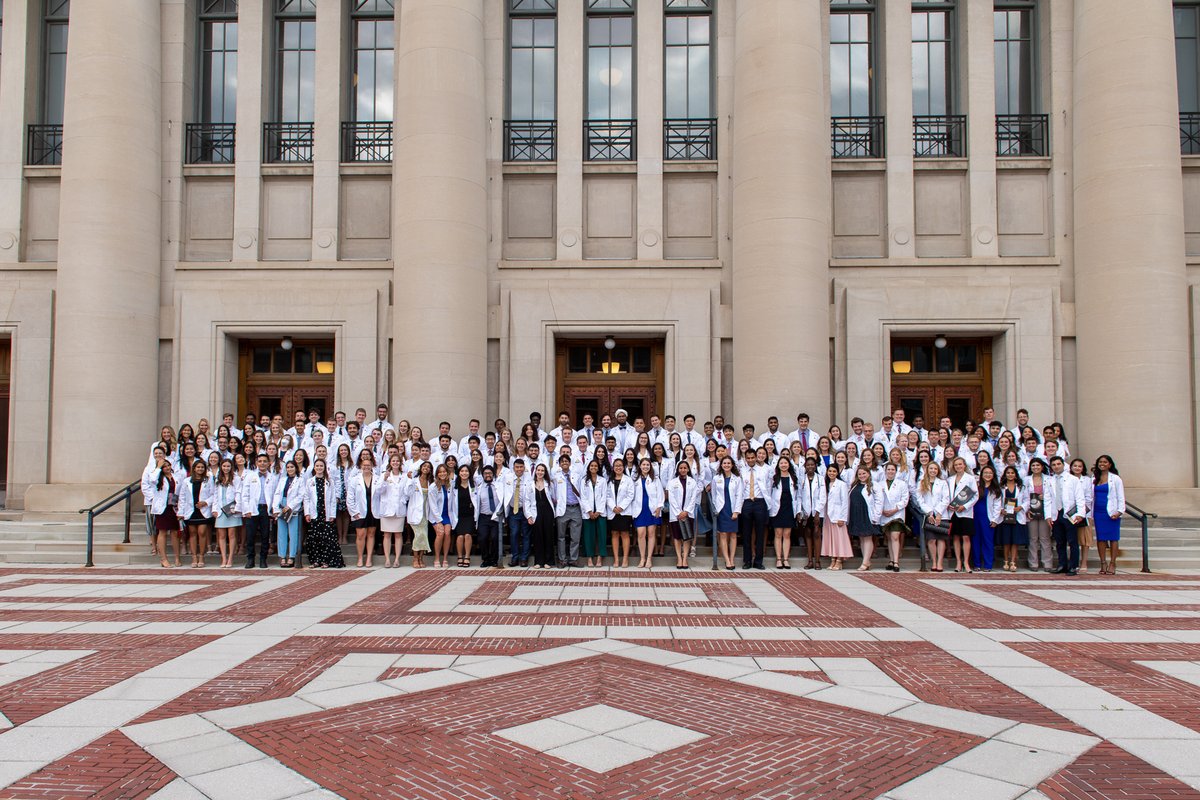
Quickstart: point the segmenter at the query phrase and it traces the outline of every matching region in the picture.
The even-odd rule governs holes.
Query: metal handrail
[[[140,491],[140,480],[135,480],[121,489],[98,502],[91,507],[79,510],[79,514],[87,514],[87,543],[85,567],[94,567],[93,555],[94,547],[94,518],[124,500],[125,504],[124,527],[124,535],[123,544],[129,544],[132,513],[132,498],[135,491]]]
[[[1132,517],[1141,524],[1142,564],[1141,573],[1150,573],[1148,548],[1149,550],[1149,539],[1148,535],[1149,519],[1158,519],[1158,514],[1146,511],[1133,504],[1126,502],[1126,514]]]

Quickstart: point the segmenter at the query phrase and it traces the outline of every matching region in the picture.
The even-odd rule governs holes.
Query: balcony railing
[[[1044,157],[1049,155],[1049,115],[996,115],[996,155],[1004,157]]]
[[[864,117],[832,117],[831,124],[832,156],[836,159],[861,158],[882,158],[884,153],[884,116],[866,116]]]
[[[633,161],[636,157],[636,120],[587,120],[584,124],[584,157],[586,161]]]
[[[669,161],[682,160],[716,160],[717,119],[664,119],[664,149],[665,159]]]
[[[26,164],[31,165],[61,165],[62,161],[63,141],[63,126],[59,124],[29,124],[27,134],[27,145]]]
[[[913,123],[914,156],[919,158],[962,157],[966,156],[966,115],[950,115],[948,116],[914,116]]]
[[[233,164],[235,159],[235,123],[188,123],[186,127],[186,156],[188,164]]]
[[[392,139],[393,123],[389,121],[347,121],[342,123],[342,145],[341,162],[390,162],[392,158]]]
[[[504,148],[503,161],[548,162],[556,160],[556,120],[510,120],[504,122]]]
[[[1193,155],[1200,154],[1200,112],[1182,112],[1179,119],[1181,151],[1182,155]]]
[[[313,122],[268,122],[263,125],[263,159],[265,163],[311,163],[313,155]]]

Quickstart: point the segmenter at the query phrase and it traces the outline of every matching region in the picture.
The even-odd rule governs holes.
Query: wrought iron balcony
[[[504,161],[549,162],[556,160],[556,120],[510,120],[504,122]]]
[[[587,120],[584,124],[584,160],[589,161],[632,161],[636,159],[636,120]]]
[[[186,156],[188,164],[233,164],[235,159],[235,123],[188,123],[186,127]]]
[[[717,119],[664,119],[664,158],[669,161],[680,160],[716,160]]]
[[[63,138],[63,126],[59,124],[29,124],[27,134],[27,145],[26,164],[31,165],[58,165],[62,164]]]
[[[882,158],[884,153],[884,116],[865,116],[861,117],[831,117],[832,156],[836,159],[861,158]]]
[[[996,155],[1004,157],[1044,157],[1049,155],[1049,115],[996,115]]]
[[[966,129],[967,119],[965,115],[950,115],[946,116],[914,116],[913,123],[914,156],[918,158],[961,157],[966,156]]]
[[[311,163],[313,156],[313,122],[268,122],[263,125],[263,163]]]
[[[392,158],[392,141],[393,123],[389,121],[347,121],[342,123],[342,145],[341,162],[390,162]]]
[[[1200,154],[1200,112],[1182,112],[1180,116],[1179,124],[1180,129],[1181,154],[1186,155],[1193,155]]]

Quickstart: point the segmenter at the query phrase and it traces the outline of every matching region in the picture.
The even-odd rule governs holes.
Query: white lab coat
[[[1002,484],[998,493],[988,493],[988,510],[989,520],[997,525],[1004,524],[1004,510],[1006,502],[1005,497],[1006,486]],[[1028,484],[1026,483],[1020,486],[1016,496],[1016,524],[1028,524],[1028,513],[1030,493]]]
[[[949,502],[952,502],[960,490],[964,487],[969,486],[973,488],[978,492],[978,483],[974,475],[968,472],[964,472],[961,477],[957,475],[952,475],[947,481],[949,492]],[[974,504],[978,499],[977,495],[972,501],[966,504],[964,512],[955,512],[954,515],[960,518],[973,519],[973,514]]]
[[[522,512],[531,525],[537,520],[537,490],[536,483],[532,478],[524,483],[522,490]],[[547,479],[544,484],[546,495],[552,506],[556,506],[556,485],[554,481]]]
[[[450,484],[446,492],[444,505],[442,488],[434,484],[429,487],[427,516],[431,524],[440,524],[443,517],[443,510],[449,521],[450,527],[454,528],[457,524],[459,516],[457,482]]]
[[[877,525],[881,524],[883,504],[883,494],[881,488],[877,485],[873,484],[869,493],[867,493],[865,484],[860,484],[857,486],[853,486],[847,496],[847,514],[849,506],[849,499],[856,493],[862,493],[866,501],[871,523]]]
[[[373,480],[379,487],[375,496],[377,503],[376,516],[380,518],[387,517],[406,517],[408,501],[408,487],[410,480],[403,472],[396,474],[387,471]]]
[[[512,504],[514,495],[518,496],[519,513],[525,516],[525,498],[524,487],[530,480],[528,473],[523,473],[519,481],[514,472],[507,471],[502,479],[497,482],[497,497],[505,517],[512,513]]]
[[[909,485],[903,480],[897,477],[892,483],[891,487],[887,486],[886,480],[877,487],[880,492],[882,503],[880,524],[885,525],[894,521],[904,521],[910,494]],[[889,515],[883,514],[883,509],[894,509],[895,513]]]
[[[257,470],[246,473],[242,480],[239,511],[244,516],[256,516],[259,511],[259,506],[266,505],[269,510],[276,491],[276,485],[279,477],[276,473],[269,471],[263,476]],[[263,493],[263,479],[265,479],[266,494]]]
[[[612,488],[607,478],[597,475],[595,483],[585,476],[580,489],[580,504],[584,519],[588,519],[587,515],[594,512],[599,514],[601,518],[613,518],[614,497]]]
[[[612,483],[613,505],[613,516],[617,514],[616,508],[621,508],[620,514],[628,516],[630,513],[634,495],[633,482],[633,478],[628,474],[623,474],[619,480],[614,479]]]
[[[652,477],[648,477],[645,482],[645,492],[643,497],[642,483],[640,475],[633,478],[633,493],[627,512],[636,519],[641,512],[644,500],[650,511],[657,516],[661,516],[665,501],[665,495],[661,483]]]
[[[824,518],[834,524],[844,523],[848,520],[849,498],[849,486],[841,480],[835,480],[827,489]]]
[[[356,471],[354,475],[347,478],[346,495],[346,501],[347,509],[352,520],[358,520],[364,518],[367,512],[367,493],[368,489],[361,471]],[[379,517],[378,499],[381,482],[378,476],[374,476],[371,487],[371,509],[375,517]]]
[[[927,516],[936,514],[940,518],[945,518],[950,498],[949,487],[946,481],[940,477],[936,478],[928,492],[921,491],[919,485],[916,491],[915,496],[919,507],[922,513]]]
[[[292,478],[290,486],[288,486],[288,476],[284,475],[278,478],[272,500],[271,509],[272,514],[279,514],[285,506],[291,509],[296,513],[302,513],[303,503],[307,488],[307,481],[303,476],[297,476]],[[285,497],[284,491],[286,486],[288,490]]]
[[[703,488],[700,482],[690,477],[686,480],[686,484],[679,477],[675,477],[669,483],[667,493],[668,501],[669,521],[677,522],[681,512],[687,512],[689,519],[695,519],[697,509]]]
[[[1123,481],[1118,475],[1110,472],[1108,478],[1109,489],[1107,507],[1100,512],[1111,516],[1124,514],[1126,510],[1126,502]],[[1092,489],[1092,500],[1089,504],[1090,518],[1095,520],[1096,510],[1094,500],[1095,489],[1093,484]]]
[[[176,507],[176,512],[179,519],[182,523],[192,516],[194,510],[191,480],[189,476],[178,483],[178,499]],[[200,502],[205,503],[201,510],[202,517],[210,518],[214,516],[214,483],[208,476],[202,480],[199,498]]]
[[[799,494],[800,498],[800,514],[804,517],[820,516],[824,512],[826,501],[825,479],[817,472],[810,478],[806,475],[800,476]]]
[[[781,507],[784,488],[784,483],[788,484],[788,488],[791,492],[793,510],[798,518],[802,511],[802,505],[799,494],[801,488],[798,479],[794,484],[790,478],[782,476],[778,484],[772,480],[768,490],[767,497],[768,517],[773,518],[778,514]]]
[[[407,496],[406,515],[408,524],[415,526],[432,517],[429,512],[429,502],[422,493],[419,479],[414,478],[407,485],[406,490]],[[435,487],[431,482],[428,488],[429,496],[433,494]]]
[[[710,500],[714,518],[723,510],[725,503],[725,489],[726,479],[723,473],[718,473],[713,477],[710,487]],[[740,476],[731,476],[728,481],[729,485],[729,494],[731,506],[731,514],[740,514],[744,502],[746,485]]]
[[[336,500],[337,495],[335,489],[334,481],[327,475],[324,484],[324,507],[326,520],[335,520],[337,515]],[[306,486],[303,508],[303,512],[307,519],[316,516],[317,506],[316,479],[310,479]]]
[[[159,469],[155,464],[151,464],[143,472],[141,480],[141,490],[145,504],[153,516],[164,512],[167,507],[171,485],[164,474],[161,487],[158,487]],[[175,479],[177,488],[182,484],[182,478],[169,462],[164,469]]]

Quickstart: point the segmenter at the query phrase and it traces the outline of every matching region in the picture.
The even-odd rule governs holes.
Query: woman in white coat
[[[375,486],[377,479],[374,468],[374,457],[370,449],[364,447],[358,455],[355,473],[347,479],[346,490],[346,504],[356,536],[357,567],[372,567],[372,561],[375,536],[379,523],[378,514],[378,503]]]
[[[956,562],[956,572],[960,572],[969,567],[971,543],[974,533],[974,508],[978,495],[978,484],[975,476],[967,470],[965,459],[956,456],[951,463],[952,474],[947,478],[950,497],[951,526],[949,534]]]
[[[804,462],[804,474],[799,477],[800,510],[799,515],[800,527],[805,540],[808,559],[805,569],[822,569],[822,552],[823,528],[821,518],[824,512],[826,494],[824,467],[818,468],[822,463],[819,458],[808,456]]]
[[[889,556],[888,571],[900,572],[899,562],[901,555],[904,537],[908,532],[905,517],[910,495],[909,483],[898,474],[898,464],[894,461],[889,461],[884,467],[884,481],[880,488],[883,504],[881,515],[881,526],[884,534]],[[893,454],[899,454],[900,450],[893,450]]]
[[[733,458],[727,455],[721,459],[718,472],[714,475],[709,487],[711,504],[720,554],[724,558],[726,570],[735,570],[734,562],[739,534],[739,517],[745,497],[745,483],[741,478]]]
[[[310,568],[342,568],[344,563],[335,524],[338,513],[337,504],[337,490],[331,477],[328,462],[318,459],[313,465],[313,474],[307,485],[303,506],[307,527],[304,550],[308,557]]]
[[[655,478],[652,460],[643,458],[638,463],[638,474],[634,480],[633,493],[630,509],[634,516],[634,522],[637,533],[640,559],[639,568],[651,569],[658,528],[660,524],[665,498],[661,483]]]
[[[214,497],[213,502],[218,549],[221,556],[221,568],[227,569],[232,567],[232,560],[237,548],[238,531],[243,523],[237,509],[240,492],[241,477],[237,475],[234,460],[225,459],[220,461],[214,483]]]
[[[944,558],[949,537],[947,533],[934,530],[930,525],[940,525],[947,512],[950,499],[948,483],[941,477],[941,468],[937,461],[929,461],[924,468],[915,493],[916,500],[920,515],[919,523],[925,531],[924,535],[932,572],[942,572]]]
[[[1100,574],[1115,574],[1115,563],[1120,535],[1120,520],[1126,509],[1125,494],[1123,484],[1112,457],[1106,454],[1098,456],[1092,469],[1093,487],[1093,501],[1091,505],[1091,516],[1095,527],[1097,544],[1101,565]]]
[[[175,552],[174,566],[180,566],[181,540],[181,531],[175,508],[177,489],[180,480],[164,446],[158,445],[153,448],[154,464],[146,468],[142,475],[141,488],[147,510],[153,519],[154,531],[154,548],[163,568],[171,568],[172,564],[167,557],[167,541],[171,541]]]
[[[628,560],[631,547],[631,536],[634,522],[628,511],[633,498],[633,477],[625,472],[625,460],[618,458],[612,461],[612,474],[610,489],[613,504],[611,516],[608,523],[614,559],[613,568],[628,568]]]
[[[308,482],[299,473],[299,464],[294,461],[286,461],[284,468],[284,477],[277,482],[270,512],[277,522],[277,552],[282,568],[295,568],[300,545],[303,504]]]
[[[434,469],[430,461],[422,461],[407,487],[407,507],[406,518],[413,531],[413,568],[421,568],[425,566],[424,557],[431,549],[429,537],[429,505],[434,483]]]
[[[444,463],[438,465],[434,471],[434,486],[429,490],[428,515],[435,532],[434,549],[435,567],[447,568],[450,548],[453,537],[452,532],[458,521],[458,494],[452,485],[450,468]]]
[[[854,482],[849,492],[847,525],[850,535],[859,539],[862,555],[862,562],[857,571],[870,571],[876,536],[880,533],[879,523],[882,516],[883,501],[881,489],[874,484],[870,468],[862,463],[856,469]]]
[[[385,559],[385,568],[398,567],[403,546],[408,500],[408,489],[409,479],[402,469],[403,460],[397,449],[390,454],[388,469],[377,479],[378,489],[378,512]]]
[[[793,463],[788,455],[782,455],[776,460],[773,478],[767,493],[767,501],[769,524],[774,533],[774,545],[776,556],[776,569],[791,569],[790,564],[791,533],[797,522],[799,516],[800,504],[798,495],[799,483]]]
[[[181,483],[177,499],[176,514],[186,527],[192,558],[192,568],[200,568],[204,566],[204,556],[208,549],[209,535],[213,522],[213,507],[214,485],[208,474],[206,462],[198,458],[192,461],[190,476]]]
[[[608,480],[603,476],[600,462],[593,460],[587,464],[586,473],[580,483],[580,505],[583,518],[582,523],[581,549],[589,567],[602,567],[607,552],[608,522],[613,510],[613,493]]]
[[[1093,481],[1085,461],[1075,457],[1069,464],[1070,475],[1068,479],[1075,482],[1075,496],[1078,502],[1079,519],[1076,525],[1080,554],[1078,572],[1086,574],[1089,550],[1095,543],[1095,534],[1089,522],[1094,502],[1094,490]]]
[[[824,470],[825,494],[825,503],[823,515],[822,545],[821,554],[831,558],[831,570],[842,570],[845,558],[852,556],[852,548],[847,525],[849,505],[849,486],[840,478],[838,465],[834,462]]]
[[[703,488],[700,482],[692,473],[692,463],[686,460],[680,460],[676,466],[676,473],[669,483],[667,493],[669,517],[672,524],[672,537],[677,560],[676,569],[689,569],[688,559],[695,534],[695,517]]]

